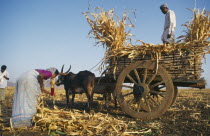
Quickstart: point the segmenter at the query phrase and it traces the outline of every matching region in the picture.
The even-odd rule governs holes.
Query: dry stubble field
[[[179,93],[176,101],[174,105],[161,117],[154,120],[147,121],[143,121],[135,119],[125,115],[124,113],[120,111],[120,108],[115,109],[113,103],[111,105],[109,109],[105,108],[102,96],[97,94],[94,97],[94,110],[96,115],[100,114],[100,118],[103,117],[105,118],[110,117],[110,118],[122,121],[125,125],[124,129],[121,130],[114,133],[104,130],[101,132],[96,134],[101,135],[164,135],[177,136],[182,135],[184,136],[189,135],[193,136],[196,135],[205,136],[210,135],[210,89],[201,89],[203,90],[195,89],[179,89]],[[35,136],[44,135],[42,136],[51,135],[60,135],[62,134],[53,133],[43,129],[42,130],[38,127],[25,129],[15,130],[9,129],[9,118],[11,115],[12,99],[14,88],[10,88],[7,90],[6,101],[6,108],[4,109],[4,113],[3,118],[1,118],[0,135],[7,136],[12,136],[10,135],[19,136]],[[76,95],[75,101],[75,105],[73,114],[81,113],[85,110],[87,100],[85,94],[81,95]],[[56,94],[56,107],[65,111],[70,111],[65,106],[66,102],[64,90],[60,89],[57,89]],[[44,98],[46,103],[45,107],[48,107],[49,109],[53,109],[52,98],[48,96]],[[87,135],[91,133],[71,133],[73,134]],[[3,119],[4,121],[2,124]]]

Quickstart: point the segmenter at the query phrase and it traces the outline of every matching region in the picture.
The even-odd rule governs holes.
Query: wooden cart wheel
[[[117,80],[116,89],[117,98],[121,108],[124,112],[133,117],[145,120],[152,119],[159,117],[167,111],[167,110],[171,105],[173,100],[174,94],[174,88],[173,83],[170,77],[165,69],[159,65],[157,71],[156,68],[156,63],[151,61],[139,61],[134,63],[133,63],[125,68],[120,74]],[[158,89],[160,91],[157,91],[157,87]]]
[[[178,89],[177,86],[174,86],[174,95],[171,106],[175,103],[178,93]]]

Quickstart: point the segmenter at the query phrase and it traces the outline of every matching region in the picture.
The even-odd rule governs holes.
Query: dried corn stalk
[[[183,41],[188,42],[196,40],[203,41],[207,41],[209,39],[210,35],[210,12],[209,12],[204,9],[201,11],[198,9],[192,9],[194,10],[188,9],[191,10],[193,12],[193,16],[192,20],[187,23],[188,24],[183,24],[183,26],[187,27],[186,35],[180,36],[180,39],[181,37]]]

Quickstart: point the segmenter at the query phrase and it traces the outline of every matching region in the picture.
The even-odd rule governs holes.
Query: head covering
[[[51,72],[53,76],[54,73],[55,75],[55,73],[57,69],[53,67],[46,69],[47,70]]]
[[[161,9],[165,8],[166,6],[168,9],[168,5],[165,3],[161,5],[160,8]]]

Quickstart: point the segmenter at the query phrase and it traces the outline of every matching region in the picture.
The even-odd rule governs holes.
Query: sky
[[[0,65],[7,64],[11,81],[14,83],[21,73],[29,70],[38,68],[45,69],[49,67],[55,67],[60,70],[64,63],[66,71],[71,64],[71,71],[75,73],[82,70],[89,70],[93,67],[103,58],[105,50],[100,46],[94,46],[95,40],[87,36],[90,28],[82,12],[93,12],[96,7],[101,7],[106,10],[115,9],[116,15],[121,16],[124,10],[136,12],[136,19],[134,19],[134,15],[130,14],[130,17],[133,21],[135,28],[130,32],[135,35],[134,40],[142,40],[148,43],[158,44],[161,43],[161,36],[163,31],[164,17],[159,8],[161,4],[166,3],[168,4],[169,8],[175,12],[177,20],[176,37],[177,37],[183,34],[185,29],[182,25],[191,19],[192,13],[185,8],[193,9],[195,6],[195,0],[89,0],[89,5],[87,0],[0,0]],[[203,76],[207,81],[207,87],[210,88],[210,76],[208,75],[210,72],[210,55],[206,55],[206,64],[203,64],[204,71]],[[204,8],[210,12],[210,0],[197,0],[196,7],[202,9]],[[91,70],[98,76],[99,76],[99,72],[95,70]]]

